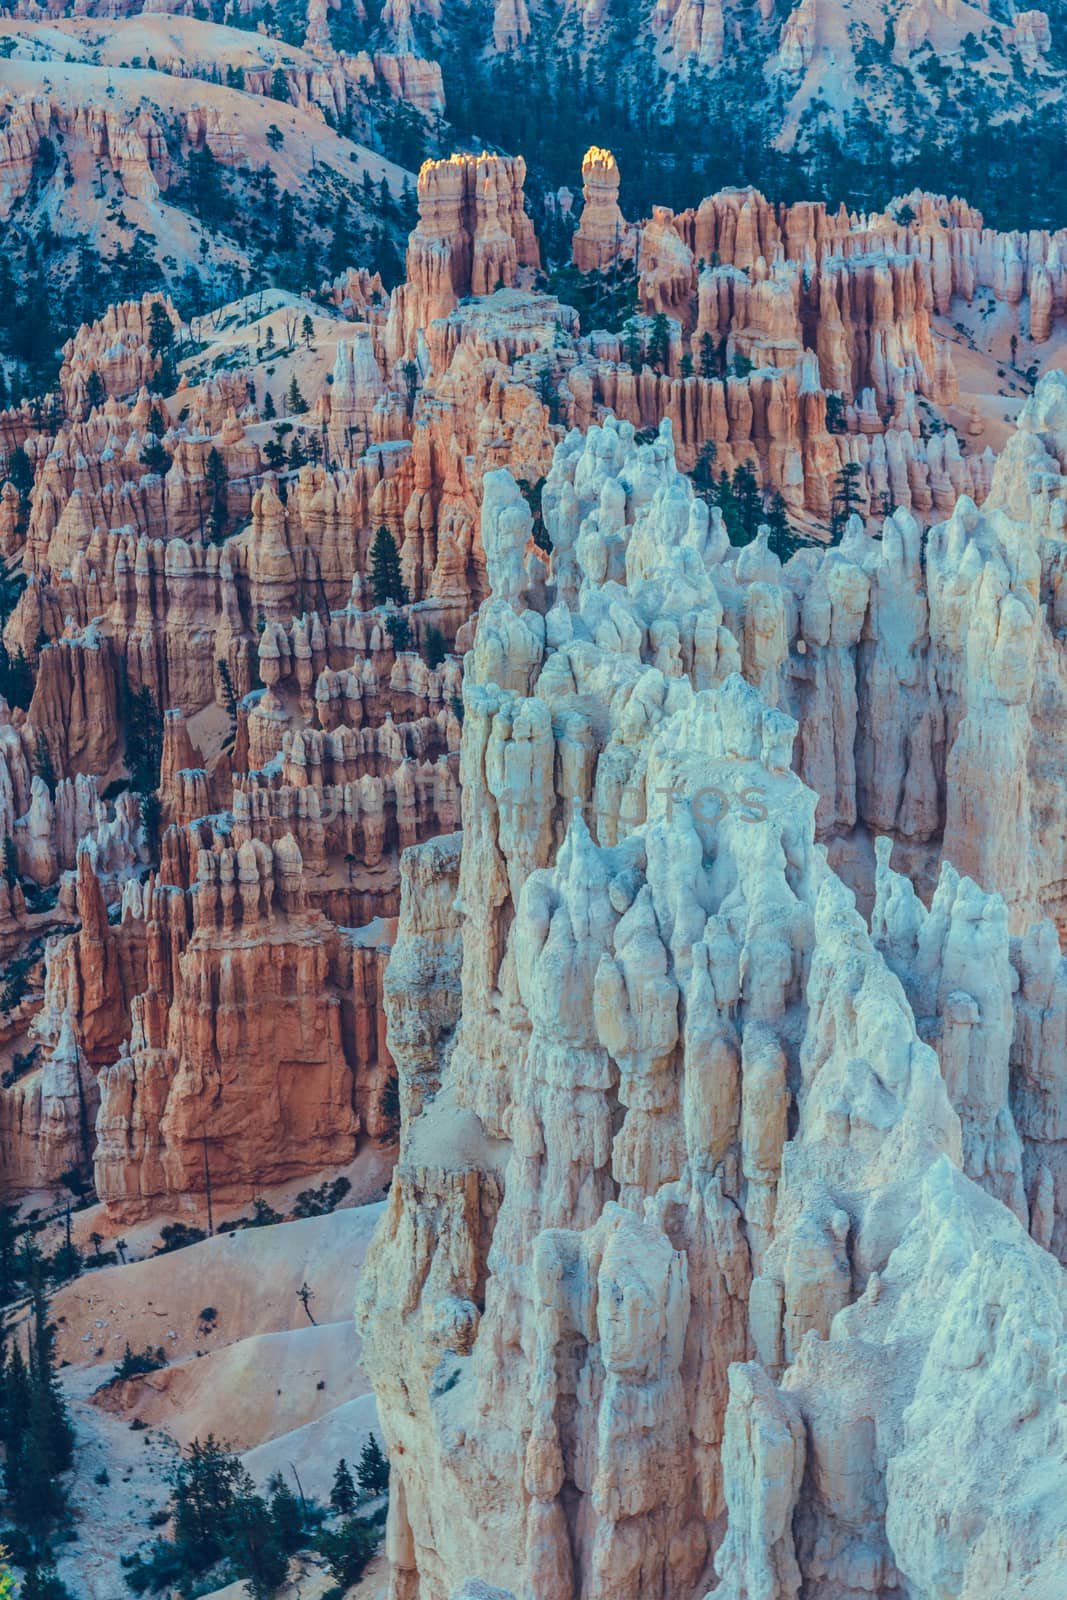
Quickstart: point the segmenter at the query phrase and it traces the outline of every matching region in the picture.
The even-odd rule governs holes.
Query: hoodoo
[[[526,0],[207,8],[57,0],[0,18],[0,1595],[13,1599],[400,1600],[1064,1600],[1067,1539],[1067,656],[1067,211],[1050,174],[1067,161],[1060,15],[944,4],[733,6],[724,0]]]

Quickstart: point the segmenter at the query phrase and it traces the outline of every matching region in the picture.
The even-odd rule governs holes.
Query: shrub
[[[153,1254],[160,1255],[181,1249],[206,1238],[206,1233],[201,1229],[178,1222],[164,1225],[161,1229],[161,1239]]]
[[[374,1531],[364,1522],[356,1518],[348,1518],[338,1528],[322,1530],[317,1538],[316,1547],[323,1558],[330,1574],[343,1592],[358,1581],[372,1557],[377,1542]]]
[[[125,1379],[153,1372],[166,1366],[167,1360],[163,1347],[152,1348],[147,1347],[142,1351],[134,1353],[127,1341],[123,1357],[116,1370],[115,1380]]]
[[[426,663],[432,670],[443,663],[447,654],[447,648],[445,638],[442,632],[438,627],[432,625],[427,628],[424,644]]]
[[[348,1178],[342,1175],[332,1181],[326,1181],[316,1189],[307,1189],[299,1193],[293,1208],[295,1218],[307,1218],[331,1213],[350,1191],[351,1184]]]

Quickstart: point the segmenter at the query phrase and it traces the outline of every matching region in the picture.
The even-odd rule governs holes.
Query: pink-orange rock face
[[[150,350],[152,307],[159,303],[172,327],[177,326],[178,318],[172,304],[159,296],[146,295],[140,302],[127,302],[111,306],[98,322],[82,326],[64,348],[60,384],[68,414],[77,417],[88,415],[88,386],[90,375],[95,372],[101,383],[104,396],[126,396],[151,383],[160,367],[160,357]]]
[[[389,1062],[374,1025],[386,948],[360,946],[306,906],[299,850],[290,835],[273,848],[249,840],[239,849],[201,850],[192,889],[191,934],[168,913],[171,935],[163,934],[156,906],[146,904],[150,989],[134,1002],[131,1042],[101,1074],[95,1164],[98,1193],[119,1216],[140,1214],[169,1195],[213,1191],[244,1197],[261,1184],[351,1160],[361,1128],[382,1129],[378,1105]],[[173,908],[173,895],[159,887],[148,893]],[[153,986],[153,970],[172,993]]]
[[[580,272],[603,271],[613,262],[633,254],[635,245],[634,231],[625,220],[619,207],[618,198],[621,176],[612,152],[594,146],[587,151],[582,164],[583,194],[584,203],[579,227],[573,239],[573,259]]]
[[[524,205],[525,164],[521,157],[454,155],[446,161],[426,161],[418,177],[419,222],[408,243],[407,281],[394,300],[394,317],[399,313],[400,337],[393,342],[399,353],[414,354],[416,331],[426,329],[434,318],[446,316],[463,296],[489,294],[498,288],[515,286],[521,268],[539,266],[538,243]]]
[[[26,96],[0,101],[0,220],[6,220],[15,201],[28,191],[41,139],[52,138],[83,146],[90,157],[113,170],[127,196],[150,202],[160,194],[155,171],[167,166],[167,149],[162,128],[147,109],[131,120],[115,107],[83,104],[74,109],[45,97]]]

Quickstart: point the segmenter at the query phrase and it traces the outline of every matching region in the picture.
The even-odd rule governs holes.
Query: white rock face
[[[1067,1535],[1061,1267],[1045,1247],[1061,1243],[1067,1172],[1062,1117],[1067,987],[1051,922],[1023,931],[1041,904],[1056,905],[1064,869],[1055,834],[1054,642],[1042,598],[1059,553],[1048,531],[1055,493],[977,512],[967,501],[926,540],[906,513],[871,540],[855,525],[839,548],[780,565],[763,538],[740,552],[675,468],[668,424],[648,446],[613,421],[560,444],[541,499],[553,550],[548,570],[532,547],[526,503],[505,472],[486,475],[483,532],[491,586],[464,669],[463,839],[411,851],[387,1006],[404,1110],[401,1156],[387,1209],[362,1279],[359,1317],[394,1471],[389,1533],[393,1600],[440,1600],[499,1591],[524,1600],[688,1600],[712,1586],[730,1600],[868,1600],[873,1595],[992,1600],[1051,1581]],[[1058,400],[1042,384],[1006,476],[1039,450],[1059,477]],[[870,931],[832,860],[847,868],[874,912]],[[929,907],[889,857],[925,884],[945,855]]]

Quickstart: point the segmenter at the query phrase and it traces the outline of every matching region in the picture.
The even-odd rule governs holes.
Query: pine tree
[[[306,348],[310,350],[312,347],[312,341],[314,333],[314,325],[312,319],[309,314],[305,314],[302,320],[301,329]]]
[[[34,688],[33,670],[25,655],[23,648],[19,647],[14,659],[10,658],[0,635],[0,691],[11,707],[28,710],[32,699]]]
[[[296,1552],[302,1542],[305,1520],[304,1511],[300,1501],[289,1487],[280,1474],[274,1474],[268,1482],[269,1504],[275,1539],[283,1550],[288,1553]]]
[[[844,402],[842,394],[828,389],[826,393],[826,421],[827,431],[832,434],[846,432],[846,427],[844,412]]]
[[[42,1563],[36,1563],[28,1569],[23,1579],[20,1600],[71,1600],[70,1591],[60,1580],[53,1562],[48,1560]]]
[[[3,1362],[0,1385],[0,1437],[5,1447],[5,1488],[15,1522],[36,1541],[46,1533],[63,1512],[66,1496],[59,1477],[72,1465],[74,1436],[55,1372],[55,1329],[49,1318],[49,1307],[44,1292],[44,1264],[37,1246],[24,1245],[19,1271],[30,1287],[29,1359],[25,1362],[18,1344]]]
[[[157,300],[151,305],[149,317],[149,336],[148,345],[151,355],[162,355],[172,348],[174,336],[174,327],[163,303]]]
[[[226,1551],[237,1565],[249,1588],[253,1600],[271,1600],[287,1576],[288,1560],[286,1552],[278,1538],[270,1507],[262,1497],[253,1492],[246,1474],[231,1507],[227,1523]]]
[[[399,554],[396,543],[388,528],[383,525],[377,531],[370,554],[372,586],[377,606],[392,602],[405,606],[409,601],[408,592],[402,578]]]
[[[56,772],[47,741],[42,731],[37,733],[35,751],[35,773],[46,783],[50,796],[54,799],[57,786]]]
[[[335,1593],[346,1593],[359,1580],[374,1551],[375,1538],[369,1526],[361,1519],[352,1517],[347,1519],[337,1529],[326,1529],[319,1533],[316,1546],[337,1586]]]
[[[235,1501],[243,1486],[246,1475],[239,1460],[226,1452],[212,1434],[204,1442],[195,1439],[176,1470],[174,1484],[174,1540],[184,1564],[192,1573],[205,1570],[223,1557],[226,1532]]]
[[[295,373],[290,383],[287,395],[287,410],[290,415],[302,415],[308,412],[308,404],[301,393]]]
[[[354,258],[354,243],[350,215],[349,202],[343,195],[339,202],[334,224],[331,242],[328,249],[327,260],[328,271],[332,277],[340,276],[351,263]]]
[[[276,250],[283,254],[293,251],[297,244],[297,236],[294,197],[290,191],[285,191],[281,196],[277,212],[275,243]]]
[[[387,631],[394,651],[398,653],[409,650],[411,644],[410,627],[407,617],[402,613],[395,613],[388,616],[386,620]]]
[[[765,521],[769,529],[768,547],[783,563],[789,560],[799,547],[801,542],[793,532],[789,523],[786,503],[780,492],[776,491],[773,495],[765,517]]]
[[[715,480],[713,468],[717,453],[717,447],[714,440],[707,440],[701,447],[691,476],[697,495],[706,500],[714,499]]]
[[[731,485],[740,528],[743,538],[737,542],[748,543],[755,537],[762,515],[762,498],[755,473],[749,463],[741,462],[735,470]]]
[[[148,345],[150,353],[160,361],[160,365],[149,386],[158,392],[170,393],[176,385],[176,376],[173,357],[174,327],[163,303],[157,300],[152,305],[149,316],[149,332]],[[203,193],[202,187],[198,192]]]
[[[16,1342],[9,1357],[0,1349],[4,1356],[0,1389],[0,1438],[6,1449],[5,1478],[5,1492],[11,1498],[24,1436],[28,1430],[31,1412],[31,1380],[20,1345]]]
[[[279,64],[274,70],[271,81],[271,98],[277,101],[286,102],[290,99],[288,84],[284,70]]]
[[[123,689],[126,742],[125,764],[130,776],[133,789],[141,796],[158,788],[163,744],[162,720],[153,693],[147,685],[143,685],[135,694],[131,694],[127,683]]]
[[[447,654],[447,649],[444,635],[440,629],[433,624],[427,627],[424,645],[426,663],[432,670],[443,663]]]
[[[27,581],[22,573],[8,574],[0,564],[0,626],[1,628],[14,609]]]
[[[336,1468],[330,1495],[330,1504],[334,1512],[343,1516],[350,1515],[355,1509],[357,1502],[356,1487],[346,1460],[341,1457]]]
[[[17,445],[10,453],[8,457],[5,481],[10,481],[15,487],[19,496],[20,508],[19,531],[23,529],[29,513],[35,477],[34,468],[27,453],[22,445]]]
[[[157,437],[150,436],[140,455],[140,462],[150,472],[165,477],[172,465],[172,457]]]
[[[648,357],[651,365],[665,371],[669,362],[670,342],[670,324],[664,312],[657,312],[653,319],[648,346]]]
[[[18,1239],[18,1208],[13,1206],[0,1206],[0,1307],[7,1305],[16,1295],[16,1254]],[[3,1330],[0,1326],[0,1366],[2,1366],[3,1348]],[[0,1413],[3,1405],[2,1395],[3,1385],[0,1381]]]
[[[228,474],[225,463],[219,451],[213,446],[208,455],[205,470],[206,479],[211,498],[211,507],[209,516],[212,540],[220,543],[225,528],[228,506]]]
[[[375,1436],[370,1434],[362,1450],[356,1474],[360,1488],[368,1498],[374,1498],[387,1493],[389,1480],[389,1463]]]
[[[32,1261],[29,1273],[31,1300],[30,1370],[36,1416],[31,1422],[37,1447],[46,1451],[49,1467],[53,1477],[69,1469],[73,1461],[74,1434],[55,1370],[55,1326],[49,1319],[49,1305],[44,1290],[44,1262],[38,1257]]]
[[[277,414],[274,400],[270,392],[266,391],[264,398],[263,415],[264,420],[271,420],[275,419]]]
[[[863,495],[861,486],[862,470],[860,463],[852,461],[845,464],[836,476],[831,506],[830,530],[832,543],[840,542],[851,516],[862,511]]]
[[[222,689],[223,701],[230,720],[232,733],[236,734],[238,722],[238,701],[228,663],[223,659],[218,659],[217,666]]]
[[[717,366],[714,342],[710,333],[706,331],[702,336],[700,342],[700,353],[699,357],[700,375],[704,380],[711,380],[715,375]]]
[[[86,393],[86,403],[90,410],[103,406],[106,400],[106,392],[104,384],[99,372],[94,368],[90,372],[87,382]]]
[[[379,1110],[384,1126],[381,1142],[385,1144],[395,1141],[399,1133],[401,1121],[401,1109],[398,1074],[394,1071],[388,1076],[382,1090],[379,1105]],[[457,718],[462,724],[462,714]]]
[[[640,330],[635,321],[631,320],[624,325],[622,347],[624,360],[630,365],[632,371],[636,374],[640,372],[644,356],[644,348]]]

